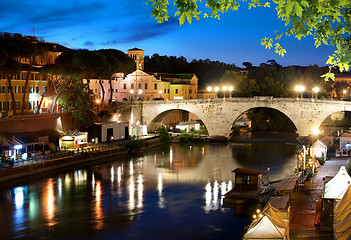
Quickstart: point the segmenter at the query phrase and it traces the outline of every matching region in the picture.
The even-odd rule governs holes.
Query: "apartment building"
[[[47,50],[42,56],[36,56],[31,58],[20,57],[18,60],[22,66],[22,69],[19,73],[12,76],[11,83],[15,99],[16,114],[20,113],[22,108],[22,102],[26,78],[29,71],[30,63],[31,61],[33,66],[32,66],[28,84],[29,90],[26,95],[24,113],[28,114],[39,110],[38,108],[42,95],[46,90],[48,86],[48,77],[40,73],[39,71],[41,67],[47,64],[54,64],[57,57],[64,51],[68,49],[59,44],[46,42],[41,38],[30,36],[24,36],[20,34],[0,33],[0,38],[10,38],[18,40],[29,40],[33,42],[42,44]],[[0,110],[1,116],[12,116],[13,114],[12,100],[10,92],[10,87],[5,73],[0,72]],[[45,111],[51,104],[50,98],[45,98],[41,105],[41,109]]]

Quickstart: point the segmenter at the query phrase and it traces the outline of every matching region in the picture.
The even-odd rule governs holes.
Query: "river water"
[[[35,176],[27,179],[0,186],[0,239],[168,239],[240,239],[243,235],[244,227],[249,224],[254,207],[246,205],[233,208],[222,208],[222,195],[233,187],[234,175],[231,171],[238,167],[266,170],[268,167],[271,180],[280,179],[286,175],[292,173],[296,165],[296,143],[266,142],[259,141],[254,143],[200,144],[174,144],[170,146],[149,151],[133,157],[121,156],[95,163]]]

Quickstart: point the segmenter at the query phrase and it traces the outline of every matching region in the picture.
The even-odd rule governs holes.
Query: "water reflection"
[[[96,182],[95,193],[95,200],[94,211],[95,223],[96,223],[94,227],[95,227],[96,230],[101,230],[103,227],[103,221],[104,221],[103,217],[103,213],[101,205],[101,194],[102,196],[101,189],[101,182],[99,181]]]
[[[48,226],[52,226],[56,224],[54,217],[55,215],[55,201],[54,188],[53,179],[49,178],[47,182],[45,188],[44,187],[43,202],[44,212],[46,213],[47,223]]]
[[[6,222],[12,226],[5,228],[0,225],[0,240],[4,236],[22,236],[34,239],[47,238],[56,239],[77,238],[93,238],[101,233],[112,234],[114,238],[122,237],[129,238],[131,233],[134,239],[159,238],[152,235],[164,231],[174,231],[171,226],[180,224],[179,230],[172,239],[186,238],[201,239],[186,234],[182,229],[192,228],[192,232],[213,232],[205,227],[211,226],[227,233],[231,238],[236,235],[235,229],[240,227],[246,221],[233,220],[231,211],[221,208],[224,194],[232,188],[234,175],[231,171],[237,167],[265,167],[272,166],[285,171],[291,164],[295,167],[295,157],[286,157],[284,151],[279,151],[281,155],[264,163],[255,155],[265,155],[258,152],[243,154],[251,146],[247,145],[226,144],[222,145],[191,145],[174,145],[162,150],[146,153],[142,156],[127,159],[117,158],[108,162],[73,171],[63,172],[57,176],[38,180],[33,180],[29,185],[12,188],[0,188],[0,222]],[[236,221],[234,229],[215,225],[225,223],[232,226],[232,221]],[[215,233],[214,238],[220,238],[219,232]],[[61,231],[70,227],[73,231]],[[238,160],[238,156],[245,158]]]

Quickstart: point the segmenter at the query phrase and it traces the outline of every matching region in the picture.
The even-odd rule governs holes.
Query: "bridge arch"
[[[182,109],[169,109],[159,114],[152,119],[147,126],[148,133],[149,132],[153,132],[159,128],[162,124],[163,119],[164,120],[169,121],[171,120],[165,118],[179,117],[178,118],[178,119],[182,119],[182,116],[175,116],[175,115],[179,115],[179,111],[183,113],[190,114],[188,113],[195,115],[195,118],[193,119],[189,119],[189,121],[193,120],[197,120],[199,119],[203,124],[206,129],[206,125],[201,118],[200,118],[195,114],[186,110]],[[175,123],[171,121],[169,125],[173,125]],[[169,116],[170,114],[174,114],[173,116]],[[177,113],[176,111],[178,111],[178,114]],[[186,121],[186,119],[183,120]]]
[[[295,132],[297,131],[297,128],[295,124],[286,114],[275,108],[269,107],[254,107],[250,108],[241,113],[240,115],[236,117],[232,124],[234,125],[244,114],[250,114],[250,112],[256,110],[260,110],[260,109],[264,110],[266,109],[265,113],[269,116],[268,117],[272,117],[273,118],[278,116],[282,116],[282,120],[289,125],[294,128]],[[263,118],[264,118],[267,116],[263,116]],[[275,115],[275,114],[279,114],[280,115]],[[263,120],[265,120],[264,119],[260,119]],[[269,119],[266,120],[269,121]],[[288,125],[287,126],[288,128]]]

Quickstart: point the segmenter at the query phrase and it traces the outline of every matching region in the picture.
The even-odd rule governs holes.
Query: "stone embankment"
[[[9,168],[0,170],[0,183],[36,174],[58,169],[79,164],[100,160],[108,158],[125,154],[129,154],[127,150],[124,146],[119,146],[117,147],[107,147],[97,151],[87,151],[76,154],[53,159],[35,162],[29,164],[11,167]],[[160,145],[159,138],[154,139],[146,140],[147,143],[145,148],[142,149],[144,150],[156,147]]]

